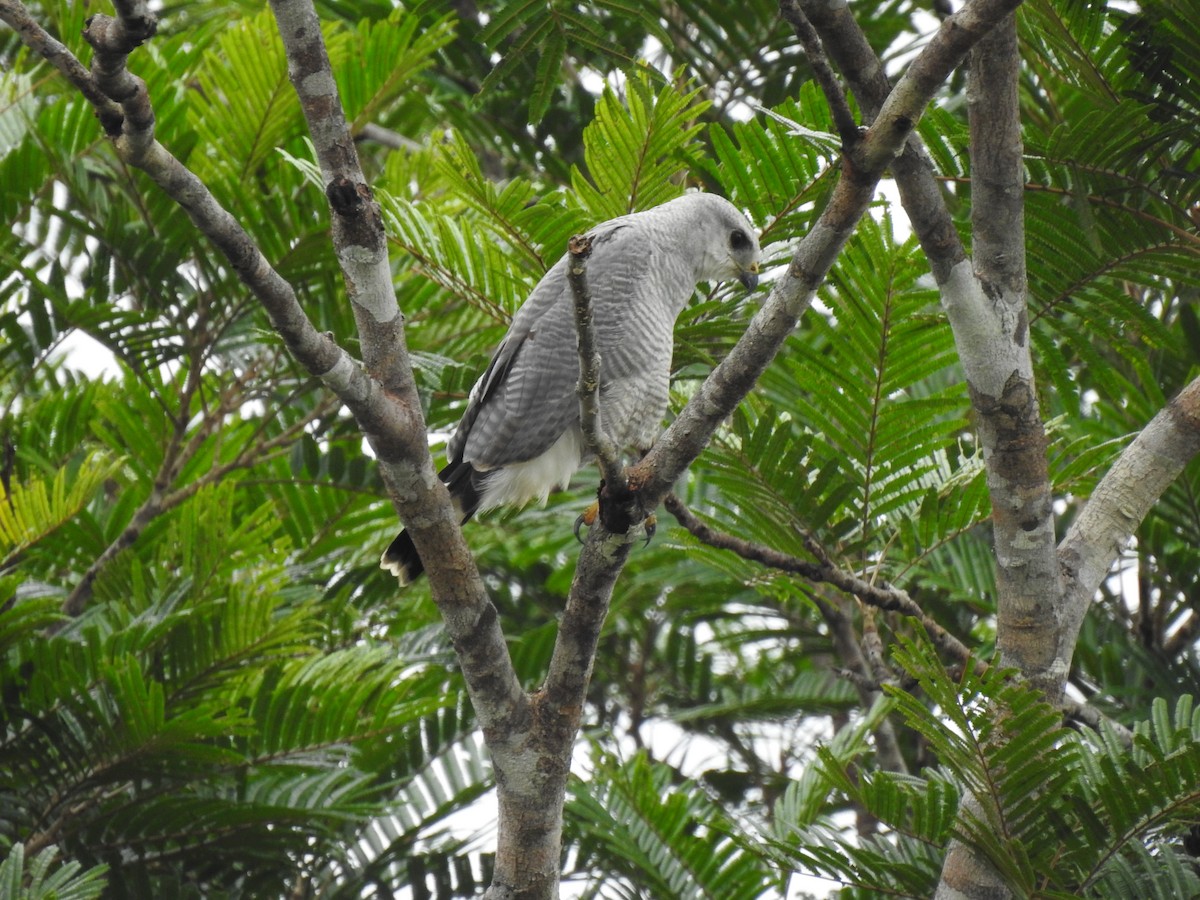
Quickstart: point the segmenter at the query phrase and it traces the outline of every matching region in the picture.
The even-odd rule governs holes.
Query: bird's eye
[[[747,235],[742,230],[738,229],[733,231],[730,238],[730,245],[733,250],[738,251],[747,249],[750,245],[750,241]]]

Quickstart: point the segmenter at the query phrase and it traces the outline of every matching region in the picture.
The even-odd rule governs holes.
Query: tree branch
[[[73,55],[67,47],[47,33],[29,14],[23,4],[14,0],[0,0],[0,19],[13,28],[24,43],[58,70],[84,97],[93,107],[104,131],[111,136],[119,134],[124,115],[119,105],[110,99],[95,82],[90,72]]]
[[[1031,680],[1053,697],[1063,689],[1069,657],[1062,658],[1053,640],[1055,599],[1045,604],[1044,585],[1059,583],[1053,551],[1054,533],[1044,434],[1033,385],[1025,294],[1024,253],[1021,215],[1024,178],[1016,100],[1016,68],[1019,64],[1012,16],[974,51],[971,97],[977,272],[970,267],[923,150],[915,135],[893,167],[903,202],[936,276],[967,379],[980,431],[996,522],[998,577],[1006,650]],[[870,112],[883,106],[886,82],[881,65],[844,4],[799,0],[858,96],[861,105]]]
[[[1102,732],[1104,728],[1109,728],[1121,743],[1127,748],[1132,748],[1134,740],[1134,735],[1132,731],[1122,724],[1107,717],[1095,708],[1084,703],[1077,703],[1069,700],[1063,702],[1060,706],[1068,723],[1078,723],[1098,733]]]
[[[966,254],[942,197],[941,190],[934,176],[932,164],[919,136],[915,132],[907,139],[903,152],[892,163],[892,173],[900,190],[903,205],[939,284],[945,282],[954,267],[966,259]],[[844,0],[795,0],[821,37],[823,46],[849,85],[868,121],[874,120],[892,89],[880,61]]]
[[[632,536],[607,532],[599,519],[589,530],[578,561],[543,688],[533,695],[535,771],[527,782],[528,795],[501,792],[496,885],[508,869],[533,867],[557,884],[560,869],[563,802],[572,754],[582,719],[583,707],[595,659],[598,642],[616,582],[630,552]],[[547,797],[557,798],[555,803],[545,803]]]
[[[796,324],[871,201],[880,176],[909,133],[944,78],[985,31],[989,16],[997,21],[1020,0],[980,0],[972,9],[946,21],[943,40],[933,40],[909,70],[915,76],[894,91],[886,112],[854,149],[821,217],[794,252],[790,265],[731,352],[713,371],[646,457],[629,470],[629,486],[646,510],[656,507],[769,365]],[[593,527],[581,552],[564,622],[578,615],[579,632],[557,645],[545,691],[537,704],[539,714],[551,710],[563,727],[570,727],[580,713],[573,705],[574,691],[560,691],[559,685],[584,684],[590,674],[591,658],[582,669],[578,664],[586,652],[591,655],[616,580],[628,556],[630,533],[610,534],[605,527]],[[957,19],[968,18],[970,28],[959,29]],[[594,635],[588,623],[595,622]]]
[[[828,562],[812,563],[759,544],[747,541],[715,528],[702,521],[676,493],[670,493],[664,500],[664,506],[690,534],[702,543],[734,553],[744,559],[778,570],[798,575],[815,584],[828,584],[839,587],[834,580],[845,573]],[[829,629],[832,642],[843,667],[838,674],[850,681],[859,693],[864,708],[870,708],[879,694],[880,685],[853,626],[853,620],[844,607],[850,604],[827,599],[814,590],[809,596]],[[890,721],[884,718],[876,730],[877,754],[881,766],[890,771],[906,772],[907,768]],[[814,541],[806,538],[806,545],[813,549],[819,549]],[[891,600],[876,594],[872,599],[887,603]],[[881,592],[888,590],[888,586],[870,585]],[[839,588],[844,593],[853,595],[852,591]],[[873,603],[860,596],[859,601]]]
[[[596,347],[593,313],[586,275],[587,262],[593,245],[589,237],[577,235],[571,238],[568,245],[570,261],[566,275],[573,295],[580,370],[580,378],[577,390],[580,407],[580,422],[587,450],[596,456],[603,480],[608,485],[624,491],[626,480],[618,459],[617,450],[608,439],[602,426],[599,393],[602,361]]]
[[[818,84],[821,88],[831,112],[844,148],[852,148],[860,138],[859,130],[844,92],[828,62],[819,36],[797,0],[780,0],[780,13],[790,25],[800,41]]]
[[[1200,386],[1193,382],[1146,429],[1111,470],[1056,551],[1064,574],[1064,627],[1060,629],[1060,658],[1069,658],[1086,610],[1115,558],[1158,496],[1177,478],[1187,460],[1196,454],[1200,440],[1196,418],[1200,413]],[[939,284],[944,285],[967,256],[945,204],[928,155],[915,133],[891,167],[907,213]],[[867,118],[874,118],[890,90],[884,69],[846,3],[838,0],[795,0],[820,34],[824,47],[853,91]],[[1063,706],[1072,717],[1089,724],[1099,716],[1087,706],[1078,714],[1069,702]],[[1138,500],[1132,504],[1126,494],[1129,485],[1138,485]],[[1045,188],[1024,183],[1023,190]],[[1124,514],[1136,510],[1136,522]]]
[[[977,419],[991,500],[996,567],[998,643],[1002,658],[1057,706],[1061,701],[1074,645],[1062,656],[1058,654],[1062,587],[1055,551],[1055,532],[1044,428],[1037,399],[1030,348],[1023,220],[1024,175],[1018,90],[1020,63],[1015,16],[1010,15],[976,46],[971,56],[968,98],[972,180],[973,274],[960,263],[942,285],[942,300],[954,333]],[[957,839],[950,843],[935,898],[1008,897],[1012,893],[984,854]],[[974,798],[966,797],[963,808],[969,809]]]
[[[1154,504],[1200,451],[1200,377],[1191,382],[1156,415],[1122,453],[1100,482],[1058,547],[1065,585],[1061,640],[1066,648],[1074,645],[1085,614],[1112,564]]]
[[[436,600],[443,597],[455,606],[465,605],[472,611],[450,631],[453,638],[465,637],[461,629],[482,618],[486,598],[476,573],[447,493],[437,481],[425,438],[426,430],[406,345],[404,319],[396,302],[380,209],[363,174],[344,113],[314,6],[306,0],[277,0],[271,4],[287,56],[289,76],[301,104],[320,166],[331,216],[332,237],[372,386],[383,390],[375,405],[398,415],[362,415],[351,406],[381,465],[381,473],[427,567]]]
[[[333,239],[372,384],[383,388],[379,403],[403,413],[403,418],[355,417],[379,458],[384,480],[425,564],[434,599],[451,638],[497,772],[502,807],[508,802],[510,789],[529,769],[530,705],[514,670],[495,607],[490,601],[464,539],[447,491],[435,474],[404,334],[404,320],[396,301],[380,210],[361,170],[353,138],[346,120],[312,0],[272,0],[271,5],[287,55],[289,75],[301,103],[322,171],[331,213]],[[553,802],[541,805],[561,809],[561,790]],[[498,861],[497,878],[502,878],[502,867]]]
[[[417,152],[424,149],[424,145],[395,131],[369,121],[363,125],[359,132],[358,141],[373,141],[392,150],[404,150],[412,152]]]
[[[963,361],[978,421],[992,500],[998,599],[998,645],[1005,663],[1014,665],[1054,703],[1060,698],[1072,655],[1059,656],[1058,630],[1062,590],[1055,550],[1055,532],[1044,428],[1037,400],[1029,342],[1023,216],[1024,180],[1018,87],[1020,61],[1015,19],[1012,15],[977,46],[971,58],[969,101],[973,192],[972,214],[975,275],[988,301],[960,311],[958,302],[946,304],[957,333],[971,333],[958,341],[971,357]]]
[[[271,5],[286,52],[289,77],[299,99],[322,172],[331,216],[332,240],[355,317],[366,369],[387,391],[406,405],[416,401],[416,388],[406,344],[403,322],[395,297],[381,211],[362,172],[353,138],[347,123],[323,39],[320,23],[312,4],[303,0],[273,0]],[[425,432],[417,403],[412,424]],[[404,447],[378,447],[405,457]]]
[[[689,533],[707,545],[733,552],[745,559],[819,583],[827,583],[853,596],[870,608],[898,612],[918,620],[940,653],[961,665],[973,656],[969,648],[925,613],[907,593],[886,583],[868,582],[835,566],[815,542],[808,540],[805,545],[822,561],[813,563],[737,537],[709,526],[697,517],[676,494],[669,494],[663,504]],[[883,655],[875,634],[864,656],[853,639],[847,640],[847,617],[823,598],[812,596],[814,601],[830,628],[841,657],[849,669],[843,673],[863,694],[873,692],[892,676],[881,667]],[[1128,729],[1085,704],[1062,700],[1058,704],[1068,720],[1079,722],[1098,731],[1104,723],[1124,742],[1131,743],[1132,736]],[[1192,455],[1200,448],[1200,378],[1188,387],[1195,394],[1191,399],[1193,420],[1190,432]],[[903,758],[888,748],[886,766],[895,771],[904,771]],[[990,664],[975,658],[976,671],[986,671]],[[884,742],[890,746],[890,737],[884,734]],[[1175,462],[1181,467],[1186,460]]]
[[[444,617],[471,684],[486,687],[491,702],[477,703],[477,711],[485,725],[517,715],[525,699],[509,663],[503,637],[450,507],[444,488],[437,479],[429,456],[419,404],[398,402],[328,336],[318,333],[304,312],[291,286],[273,269],[238,222],[220,206],[202,182],[153,137],[153,111],[143,82],[124,70],[129,50],[152,32],[142,5],[124,4],[118,10],[121,20],[99,15],[91,17],[84,36],[95,49],[95,82],[102,91],[113,90],[124,114],[118,133],[109,132],[121,160],[144,171],[187,212],[192,222],[220,250],[234,271],[260,302],[294,358],[340,397],[380,453],[381,470],[402,508],[413,511],[407,523],[427,547],[438,546],[436,574],[430,571]],[[3,0],[5,13],[22,16],[21,38],[34,49],[49,48],[57,53],[56,66],[74,72],[79,63],[66,61],[42,29],[31,21],[21,4]],[[389,317],[386,300],[375,294],[356,293],[356,318],[381,314],[382,329],[368,328],[368,335],[377,335],[399,318],[393,294]],[[370,358],[392,387],[404,385],[403,363],[384,360],[397,350],[379,339],[372,345],[379,355]],[[358,212],[358,194],[347,198],[344,184],[337,183],[342,208]],[[84,95],[107,114],[112,108],[93,93]],[[350,228],[347,243],[364,236]]]
[[[62,613],[74,617],[81,615],[91,597],[95,582],[104,569],[125,550],[133,546],[143,532],[156,518],[178,507],[206,487],[217,484],[234,471],[249,468],[267,458],[275,451],[289,447],[310,424],[329,411],[333,405],[331,399],[317,403],[310,412],[270,439],[244,447],[233,460],[213,467],[184,486],[171,490],[171,486],[181,469],[194,459],[202,448],[203,442],[231,411],[242,404],[244,396],[238,393],[209,413],[190,441],[184,444],[184,433],[178,433],[164,452],[164,458],[149,496],[137,509],[126,527],[92,563],[61,606]],[[180,420],[188,421],[186,398]]]
[[[25,44],[44,55],[77,86],[97,111],[121,160],[144,171],[185,210],[194,224],[222,251],[232,268],[263,304],[276,329],[297,360],[333,390],[356,414],[363,413],[372,421],[392,422],[397,418],[393,409],[387,408],[377,387],[331,339],[318,333],[305,316],[290,285],[273,270],[243,228],[217,202],[201,181],[153,138],[154,114],[143,82],[124,70],[129,51],[154,32],[155,23],[142,4],[119,3],[120,20],[98,14],[89,19],[83,35],[94,47],[93,75],[84,75],[82,65],[31,18],[22,4],[8,0],[0,0],[5,21],[13,23]],[[140,531],[139,522],[130,523],[135,535]]]
[[[508,898],[512,887],[519,884],[529,890],[528,896],[554,896],[561,872],[561,838],[565,790],[599,639],[617,578],[629,553],[631,534],[608,530],[598,519],[590,530],[578,562],[543,687],[532,696],[528,720],[505,735],[489,735],[488,746],[497,762],[499,821],[495,870],[486,898]],[[585,275],[592,244],[586,237],[574,236],[569,243],[568,281],[573,294],[580,369],[578,389],[581,426],[588,449],[596,454],[607,487],[617,489],[617,495],[627,495],[626,480],[615,449],[603,431],[598,394],[602,361],[595,346],[591,300]],[[504,765],[510,745],[513,765]]]
[[[902,151],[904,142],[945,80],[975,46],[999,23],[1021,5],[1022,0],[973,0],[959,12],[944,21],[929,43],[908,68],[884,101],[864,143],[862,158],[855,162],[868,172],[880,172]]]
[[[768,298],[728,356],[717,366],[648,455],[630,474],[631,488],[638,491],[646,508],[657,506],[770,363],[804,311],[873,197],[878,180],[904,143],[941,84],[988,29],[1018,5],[1021,0],[978,0],[947,21],[910,67],[857,147],[844,161],[843,172],[821,217],[797,248],[784,276],[777,280]]]
[[[267,262],[244,229],[217,202],[200,180],[153,138],[153,114],[143,112],[150,107],[144,84],[138,78],[132,82],[136,96],[122,98],[121,107],[139,112],[134,118],[125,117],[120,134],[112,135],[114,147],[123,161],[146,172],[164,192],[181,206],[198,229],[218,247],[241,280],[262,302],[275,328],[296,359],[354,409],[371,412],[371,400],[378,392],[350,357],[328,337],[317,332],[305,316],[290,285]],[[119,40],[121,31],[107,24],[115,20],[101,15],[93,16],[84,35],[94,47],[99,66],[110,72],[125,56]],[[105,77],[120,80],[114,73]]]

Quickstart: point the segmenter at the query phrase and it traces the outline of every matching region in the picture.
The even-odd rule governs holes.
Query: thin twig
[[[663,504],[692,535],[710,546],[731,551],[745,559],[804,577],[815,582],[831,584],[855,596],[866,606],[903,613],[919,620],[937,648],[960,664],[973,657],[965,645],[930,618],[907,593],[886,583],[873,584],[839,569],[821,551],[822,563],[815,564],[733,536],[705,524],[674,494],[668,494]],[[873,692],[897,680],[883,662],[881,649],[864,636],[863,654],[874,672],[874,679],[858,668],[838,670],[838,674],[846,678],[861,691]],[[1077,722],[1098,731],[1105,722],[1124,743],[1132,743],[1132,732],[1089,705],[1063,699],[1058,707],[1069,722]],[[818,607],[830,625],[845,617],[826,601],[819,599]],[[975,671],[985,673],[991,664],[974,657]],[[810,538],[804,542],[811,550],[820,546]]]
[[[897,682],[896,674],[889,667],[885,658],[884,645],[876,623],[877,608],[864,604],[862,611],[863,630],[862,641],[862,653],[876,679],[881,683]]]
[[[972,656],[968,647],[929,616],[908,593],[885,582],[871,582],[845,571],[833,564],[818,543],[810,538],[805,539],[806,549],[818,556],[819,562],[813,563],[734,536],[714,528],[701,521],[676,494],[668,494],[663,505],[687,530],[704,543],[733,552],[745,559],[761,563],[771,568],[796,574],[814,582],[831,584],[868,605],[882,610],[896,612],[915,618],[921,623],[939,650],[958,662],[964,662]]]
[[[780,0],[780,11],[785,20],[790,24],[801,43],[816,80],[825,97],[844,148],[851,148],[862,137],[842,86],[829,63],[819,35],[796,0]]]
[[[580,377],[577,388],[580,407],[581,428],[588,451],[596,455],[605,484],[622,491],[625,486],[625,477],[617,456],[617,450],[604,431],[599,400],[599,387],[602,361],[596,347],[593,309],[587,281],[587,264],[592,248],[592,239],[585,235],[574,235],[568,243],[569,260],[567,276],[573,294],[580,369]]]
[[[234,471],[250,468],[269,459],[271,455],[289,447],[310,424],[331,411],[336,404],[332,397],[325,397],[304,416],[273,437],[246,447],[231,461],[213,467],[204,474],[178,489],[170,490],[170,482],[199,452],[204,442],[195,440],[200,435],[209,436],[213,427],[240,403],[224,402],[198,429],[192,440],[183,445],[184,434],[179,434],[169,447],[150,495],[135,512],[129,524],[121,533],[93,562],[60,608],[65,615],[75,617],[81,615],[91,597],[96,579],[113,560],[137,541],[141,534],[156,518],[178,507],[208,486],[221,483]]]
[[[88,69],[74,56],[67,47],[53,37],[32,18],[24,5],[13,0],[0,0],[0,19],[14,29],[24,43],[58,70],[85,98],[93,106],[105,132],[111,135],[120,134],[123,117],[120,105],[109,99],[96,83]]]
[[[372,141],[392,150],[405,150],[411,152],[419,152],[426,148],[423,144],[393,130],[369,121],[358,131],[357,140]]]

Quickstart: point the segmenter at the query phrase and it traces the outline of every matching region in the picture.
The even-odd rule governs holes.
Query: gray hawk
[[[601,427],[618,450],[644,454],[659,434],[667,407],[675,321],[700,282],[737,278],[748,290],[757,286],[760,248],[753,228],[738,209],[716,194],[690,193],[651,209],[610,220],[587,232],[593,246],[586,266],[600,366],[599,402]],[[566,487],[573,474],[592,459],[584,448],[577,391],[579,364],[573,295],[567,277],[568,256],[564,255],[544,276],[515,315],[507,333],[469,397],[467,408],[448,446],[448,464],[440,473],[465,523],[472,515],[504,505],[520,506]],[[380,565],[407,584],[421,574],[424,567],[406,530],[401,532],[382,555]]]

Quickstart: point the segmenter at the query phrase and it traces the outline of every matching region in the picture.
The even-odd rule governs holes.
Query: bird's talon
[[[589,505],[577,518],[574,525],[574,533],[577,539],[581,544],[584,540],[580,533],[583,527],[591,527],[594,523],[598,515],[599,509],[598,501]]]

